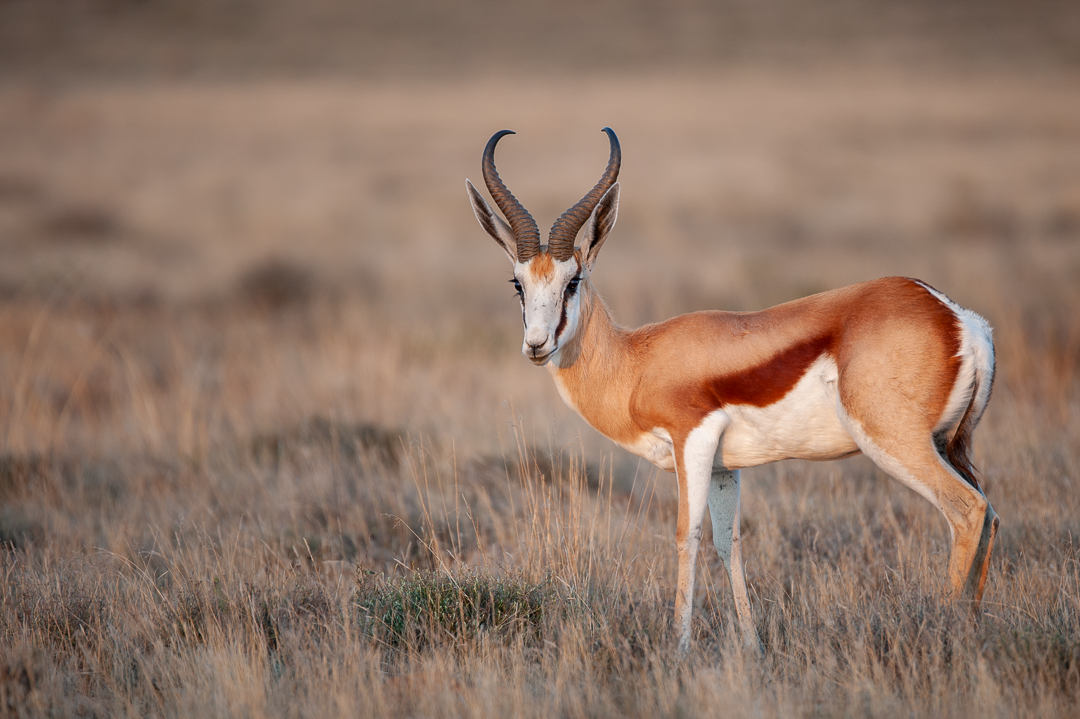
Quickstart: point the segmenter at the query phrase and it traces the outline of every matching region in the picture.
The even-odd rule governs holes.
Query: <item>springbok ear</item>
[[[493,211],[468,178],[466,182],[470,200],[475,216],[483,228],[504,250],[512,261],[516,264],[516,240],[511,229],[507,223]]]
[[[590,216],[584,232],[581,248],[587,269],[591,272],[599,251],[616,222],[619,201],[620,185],[616,182],[601,198]]]

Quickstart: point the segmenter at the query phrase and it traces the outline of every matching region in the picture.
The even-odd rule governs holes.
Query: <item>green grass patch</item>
[[[495,637],[507,642],[520,639],[529,642],[539,641],[545,617],[549,615],[555,593],[544,583],[529,582],[519,575],[487,576],[469,571],[464,573],[418,572],[399,579],[369,581],[356,589],[355,598],[364,632],[390,647],[417,650],[436,644],[456,644],[474,641],[482,636]]]

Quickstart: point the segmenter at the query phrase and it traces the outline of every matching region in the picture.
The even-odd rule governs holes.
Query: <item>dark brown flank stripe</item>
[[[693,406],[710,411],[734,404],[764,407],[779,401],[790,392],[804,375],[811,364],[823,354],[832,350],[834,339],[831,333],[796,344],[779,353],[767,361],[736,373],[709,378],[691,399]]]

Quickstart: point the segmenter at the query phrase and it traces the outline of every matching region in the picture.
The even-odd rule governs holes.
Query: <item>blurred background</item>
[[[0,367],[0,423],[9,451],[41,451],[70,443],[198,454],[219,439],[326,417],[402,429],[480,451],[498,451],[506,421],[521,420],[539,442],[576,442],[611,451],[562,405],[546,375],[519,357],[520,327],[505,257],[472,219],[462,180],[479,180],[479,152],[494,130],[512,128],[497,158],[502,176],[544,227],[595,183],[606,161],[605,124],[617,129],[624,147],[622,213],[594,278],[618,320],[631,326],[697,308],[753,309],[847,283],[895,273],[922,278],[992,319],[1002,347],[1032,348],[1060,374],[1076,371],[1080,304],[1080,5],[1074,2],[822,0],[619,2],[252,0],[5,0],[0,3]],[[1034,358],[1003,363],[1003,376],[1030,383]]]
[[[697,716],[724,710],[756,716],[1067,716],[1080,700],[1080,494],[1080,1],[973,0],[0,0],[0,704],[23,716]],[[993,398],[975,437],[974,459],[1001,523],[979,623],[940,591],[950,536],[933,506],[859,456],[833,463],[781,462],[744,473],[741,528],[752,602],[768,661],[741,659],[725,574],[714,551],[701,552],[693,658],[675,661],[670,619],[675,583],[676,482],[598,435],[563,405],[548,374],[520,356],[522,333],[508,259],[473,219],[463,180],[479,181],[481,149],[496,130],[518,131],[499,145],[498,171],[544,230],[600,177],[608,155],[603,126],[616,129],[624,147],[620,217],[593,276],[618,322],[632,326],[699,309],[749,310],[888,274],[919,277],[990,319],[999,363]],[[397,649],[380,639],[377,617],[419,617],[407,596],[428,597],[446,627]],[[503,634],[476,607],[497,596],[517,624]]]

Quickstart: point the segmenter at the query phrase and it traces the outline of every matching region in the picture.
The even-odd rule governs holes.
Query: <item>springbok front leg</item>
[[[739,472],[713,468],[711,478],[708,500],[712,521],[714,545],[727,570],[735,604],[737,618],[745,646],[761,653],[761,644],[753,623],[742,560],[740,532],[740,493]]]
[[[718,410],[709,414],[690,432],[683,442],[676,441],[674,448],[679,491],[679,501],[676,540],[678,556],[678,575],[675,610],[675,619],[680,635],[678,647],[681,654],[687,653],[690,647],[696,561],[699,548],[705,509],[708,503],[711,472],[720,436],[730,420],[725,412]]]

